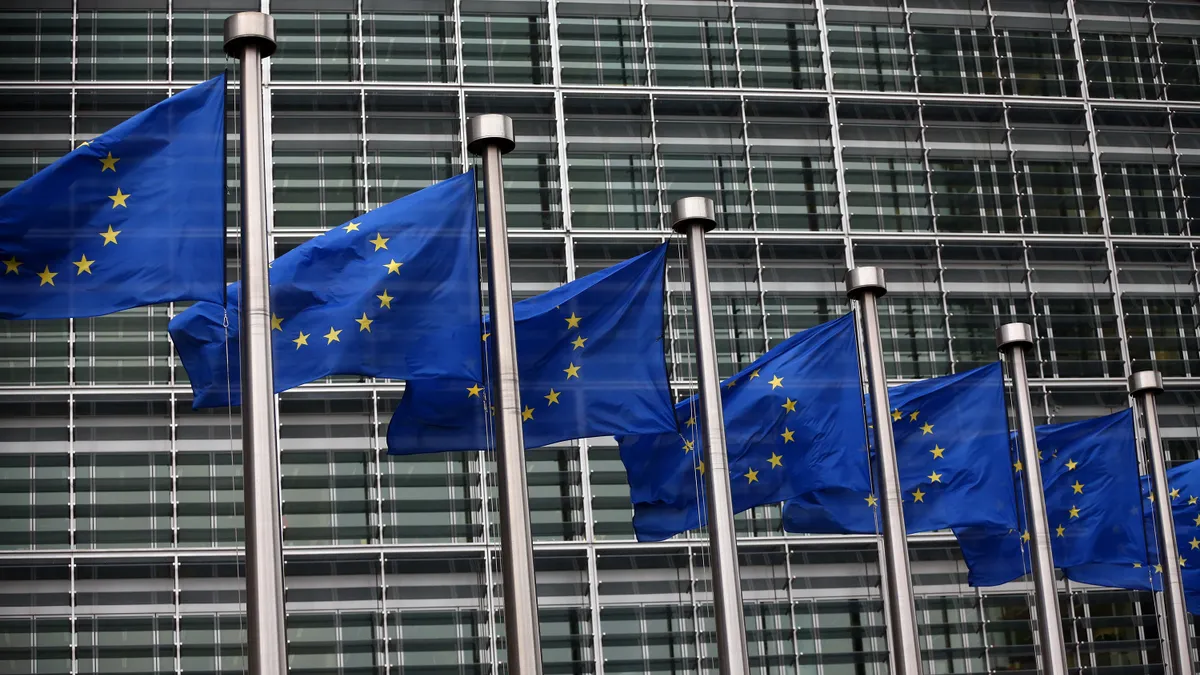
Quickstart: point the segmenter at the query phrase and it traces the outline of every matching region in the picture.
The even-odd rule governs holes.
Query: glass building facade
[[[1200,196],[1200,6],[1188,0],[412,0],[13,0],[0,8],[0,190],[11,188],[76,145],[172,92],[236,66],[221,50],[222,21],[233,10],[269,10],[277,21],[279,52],[267,62],[273,245],[278,253],[351,217],[474,165],[465,148],[465,118],[492,111],[513,117],[518,144],[505,163],[515,293],[526,298],[672,238],[664,217],[675,198],[712,196],[720,216],[709,251],[722,374],[729,375],[784,337],[849,310],[841,279],[852,264],[886,267],[891,289],[880,305],[889,375],[896,382],[955,372],[996,359],[993,329],[1013,319],[1033,324],[1032,385],[1039,421],[1070,421],[1128,406],[1124,378],[1135,369],[1157,368],[1168,384],[1159,404],[1170,461],[1194,460],[1200,440],[1200,328],[1197,321]],[[0,673],[237,673],[245,666],[239,418],[225,410],[193,412],[185,373],[166,338],[166,322],[181,306],[155,306],[92,319],[0,323]],[[339,376],[288,392],[278,402],[290,670],[294,673],[491,673],[505,670],[494,463],[481,452],[388,459],[383,436],[403,384]],[[611,438],[530,451],[528,469],[546,673],[713,673],[715,652],[706,540],[699,532],[654,545],[634,542],[626,477]],[[755,674],[880,675],[888,671],[875,538],[783,535],[774,505],[738,516],[748,644]],[[936,532],[910,540],[923,651],[928,673],[1035,672],[1029,583],[972,590],[951,535]],[[1062,583],[1064,622],[1072,667],[1088,674],[1163,672],[1154,596]],[[695,387],[689,301],[678,251],[671,251],[669,365],[680,395]],[[237,266],[238,144],[230,134],[230,275]],[[230,96],[230,130],[236,129],[238,102]]]

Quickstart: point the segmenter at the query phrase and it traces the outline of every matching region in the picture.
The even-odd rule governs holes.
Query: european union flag
[[[1145,558],[1145,541],[1140,522],[1138,472],[1132,413],[1128,409],[1102,417],[1070,423],[1039,426],[1036,431],[1051,544],[1056,567],[1068,567],[1092,563],[1133,563]],[[994,586],[1018,579],[1031,569],[1026,545],[1030,535],[1024,523],[1023,488],[1018,479],[1014,498],[1020,503],[1021,524],[1010,531],[981,528],[955,529],[969,571],[968,582],[974,586]],[[1024,470],[1013,438],[1012,471],[1017,474]]]
[[[663,341],[666,243],[651,251],[514,305],[524,438],[527,449],[564,440],[627,433],[655,432],[674,428]],[[389,453],[404,454],[487,449],[492,410],[488,388],[481,379],[444,379],[411,381],[392,418],[388,432]],[[475,323],[475,350],[481,352],[480,334]],[[483,339],[487,340],[489,320],[485,321]]]
[[[1009,436],[1000,363],[994,363],[965,372],[889,388],[889,401],[894,408],[891,414],[907,533],[917,533],[970,524],[1015,529],[1018,518],[1012,497],[1014,487],[1009,469]],[[783,512],[784,531],[807,533],[876,533],[878,498],[872,491],[837,488],[801,496],[786,503]]]
[[[385,205],[310,240],[275,260],[270,269],[271,321],[275,391],[280,392],[328,375],[343,374],[402,379],[421,377],[478,377],[480,304],[474,173],[468,172]],[[168,330],[192,383],[195,409],[240,404],[239,327],[239,283],[229,285],[225,307],[212,303],[196,304],[169,321]]]
[[[869,485],[864,449],[866,445],[862,393],[853,315],[848,315],[796,334],[776,346],[721,386],[734,513],[742,512],[756,506],[784,501],[800,494],[834,486],[845,486],[866,491]],[[620,454],[628,475],[636,536],[641,541],[662,540],[705,524],[707,514],[701,487],[705,468],[698,418],[698,401],[695,395],[674,407],[678,428],[672,433],[618,438]]]
[[[0,261],[5,265],[0,280],[0,319],[47,319],[97,316],[144,305],[183,300],[220,301],[224,283],[225,191],[225,81],[224,74],[164,100],[75,149],[0,198]]]
[[[1187,608],[1190,613],[1200,613],[1200,461],[1195,461],[1170,469],[1167,474],[1172,514],[1176,532],[1177,552],[1182,574]],[[1154,523],[1154,510],[1158,507],[1152,499],[1148,477],[1142,477],[1142,511],[1141,525],[1147,547],[1141,560],[1130,564],[1093,564],[1064,568],[1064,575],[1071,580],[1094,585],[1135,590],[1162,590],[1162,574]]]

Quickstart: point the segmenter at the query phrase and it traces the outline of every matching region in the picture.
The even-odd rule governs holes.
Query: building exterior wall
[[[891,281],[880,308],[889,376],[896,382],[950,373],[995,360],[993,329],[1010,320],[1030,322],[1039,338],[1030,370],[1038,421],[1069,421],[1128,406],[1124,377],[1136,369],[1158,368],[1168,382],[1161,403],[1166,448],[1173,463],[1197,458],[1200,354],[1196,249],[1200,239],[1200,63],[1200,6],[1188,1],[1042,0],[408,0],[46,0],[6,3],[0,11],[0,189],[9,189],[68,150],[173,91],[237,66],[221,52],[222,19],[238,9],[268,10],[276,17],[280,50],[267,64],[273,243],[279,253],[353,216],[472,166],[463,138],[466,117],[496,111],[514,118],[518,148],[505,159],[515,294],[525,298],[647,249],[672,236],[663,219],[674,199],[699,193],[715,199],[720,222],[709,243],[721,373],[729,375],[786,336],[849,310],[840,280],[849,265],[881,265]],[[235,673],[245,664],[239,420],[227,411],[192,411],[186,377],[164,330],[179,304],[73,321],[0,322],[0,673]],[[388,459],[383,436],[403,385],[337,376],[281,395],[279,419],[290,666],[293,673],[484,673],[504,669],[494,462],[480,452]],[[662,544],[635,544],[624,472],[611,438],[530,451],[528,467],[546,673],[684,673],[715,670],[715,650],[705,540],[694,533]],[[875,539],[781,535],[777,506],[738,516],[749,647],[754,672],[877,675],[888,671]],[[929,673],[1035,672],[1028,583],[973,590],[949,534],[911,538],[925,664]],[[1063,585],[1064,625],[1072,666],[1096,673],[1159,673],[1163,668],[1152,595]],[[680,251],[673,249],[669,274],[671,375],[681,394],[695,387],[689,309]],[[230,135],[230,275],[237,268],[237,138]]]

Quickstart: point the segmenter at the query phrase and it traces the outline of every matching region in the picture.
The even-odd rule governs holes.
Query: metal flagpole
[[[242,243],[240,315],[241,401],[243,445],[243,483],[246,530],[246,573],[249,658],[248,671],[252,675],[280,675],[287,670],[277,444],[270,325],[267,225],[268,221],[262,76],[262,59],[274,54],[276,48],[274,18],[261,12],[242,12],[228,17],[224,24],[224,49],[228,55],[241,60],[240,75],[242,111],[241,127]]]
[[[493,398],[496,407],[496,432],[504,607],[509,672],[513,675],[539,675],[542,669],[531,530],[528,502],[521,409],[519,397],[516,344],[501,156],[516,147],[511,118],[497,114],[485,114],[469,119],[467,127],[468,151],[482,156],[484,179],[491,327]]]
[[[883,270],[876,267],[857,267],[848,271],[845,280],[848,296],[858,301],[862,324],[876,453],[878,459],[880,500],[883,539],[884,589],[886,593],[887,629],[896,675],[922,675],[915,608],[897,462],[878,317],[878,298],[887,293]]]
[[[1139,371],[1129,377],[1129,391],[1140,404],[1146,435],[1146,444],[1156,502],[1155,517],[1160,563],[1162,567],[1163,590],[1166,612],[1169,664],[1173,675],[1194,675],[1195,671],[1179,560],[1169,487],[1167,483],[1165,458],[1162,447],[1156,400],[1156,395],[1163,391],[1161,375],[1156,371]]]
[[[695,330],[695,342],[699,375],[700,422],[707,470],[703,473],[707,492],[707,518],[713,569],[714,602],[717,633],[718,671],[721,675],[749,674],[749,666],[733,515],[730,481],[717,361],[704,234],[716,228],[714,202],[705,197],[686,197],[676,201],[671,208],[672,229],[687,237]]]
[[[997,348],[1005,355],[1011,379],[1021,453],[1023,488],[1037,603],[1037,620],[1042,672],[1048,675],[1067,675],[1066,653],[1043,488],[1026,366],[1025,350],[1034,345],[1032,329],[1028,323],[1007,323],[996,331]]]

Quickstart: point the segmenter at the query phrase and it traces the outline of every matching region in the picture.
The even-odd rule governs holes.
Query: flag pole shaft
[[[863,328],[863,339],[878,467],[883,543],[883,556],[888,638],[896,675],[922,675],[914,599],[898,469],[878,317],[878,300],[886,291],[883,269],[875,267],[859,267],[848,271],[846,277],[847,296],[858,301]]]
[[[1030,536],[1030,546],[1037,604],[1037,624],[1042,671],[1048,675],[1067,675],[1066,649],[1062,631],[1061,616],[1037,444],[1027,374],[1026,349],[1033,346],[1032,328],[1026,323],[1010,323],[1001,326],[996,332],[997,348],[1005,355],[1011,379],[1020,446],[1027,525]]]
[[[485,199],[485,223],[487,238],[492,359],[492,394],[496,407],[495,421],[499,480],[499,505],[505,624],[509,672],[513,675],[539,675],[542,670],[532,542],[527,487],[512,294],[503,181],[502,156],[515,147],[511,117],[495,114],[485,114],[469,119],[467,128],[468,150],[482,157]]]
[[[1170,491],[1166,475],[1165,457],[1163,452],[1156,400],[1156,395],[1163,391],[1161,375],[1156,371],[1139,371],[1129,377],[1129,390],[1140,405],[1146,436],[1146,444],[1156,502],[1154,510],[1160,562],[1162,571],[1168,641],[1167,650],[1173,675],[1194,675],[1195,671],[1179,561],[1176,553],[1178,549],[1171,507]]]
[[[705,242],[705,234],[716,227],[713,200],[702,197],[687,197],[674,202],[671,211],[672,227],[678,233],[686,235],[690,270],[694,323],[694,335],[699,375],[700,420],[706,468],[704,475],[707,498],[707,520],[712,563],[719,675],[749,674],[749,666],[733,515],[730,475],[720,389]]]
[[[241,123],[242,244],[240,313],[241,403],[243,446],[243,484],[246,530],[247,635],[249,655],[248,672],[252,675],[279,675],[287,671],[281,530],[272,354],[270,330],[268,218],[262,71],[262,59],[274,53],[276,47],[273,17],[259,12],[242,12],[228,17],[224,23],[225,52],[240,61]]]

